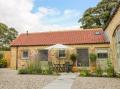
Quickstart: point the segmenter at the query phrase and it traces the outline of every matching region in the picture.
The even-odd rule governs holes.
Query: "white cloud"
[[[54,16],[55,15],[59,15],[60,13],[60,11],[58,9],[52,8],[39,7],[38,13],[42,15],[43,16],[50,15]]]
[[[53,8],[39,7],[39,11],[36,13],[32,13],[31,11],[34,5],[33,2],[33,0],[6,0],[8,1],[4,0],[0,0],[0,22],[2,22],[12,27],[14,27],[20,32],[25,32],[27,30],[30,32],[46,31],[59,30],[64,28],[66,29],[71,28],[69,27],[62,27],[61,25],[57,24],[57,22],[62,21],[64,21],[76,16],[79,15],[79,12],[74,10],[66,10],[62,13],[60,10]],[[56,18],[51,18],[53,19],[53,23],[51,20],[51,24],[48,18],[46,21],[45,18],[47,18],[47,16],[56,16],[54,17],[58,16],[57,20]],[[71,27],[75,27],[76,29],[76,26],[71,26]],[[49,23],[47,23],[47,21],[48,19]]]

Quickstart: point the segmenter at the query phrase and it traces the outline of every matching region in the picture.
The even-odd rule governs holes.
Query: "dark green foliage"
[[[91,8],[89,8],[84,12],[83,17],[78,21],[83,25],[80,27],[85,28],[93,28],[104,27],[106,24],[111,14],[111,13],[113,10],[118,4],[118,0],[102,0],[96,5],[98,6]]]
[[[0,59],[0,68],[4,68],[7,67],[7,61],[4,59]]]
[[[0,59],[3,59],[3,54],[4,53],[0,52]]]
[[[76,62],[76,55],[74,54],[72,54],[71,53],[70,58],[72,61],[72,62]]]
[[[27,68],[22,68],[20,69],[19,69],[18,73],[21,74],[28,74],[28,72]]]
[[[73,62],[73,66],[77,65],[76,64],[77,56],[75,54],[71,54],[70,56],[70,60]]]
[[[89,76],[90,74],[88,70],[81,70],[80,72],[80,76],[85,77]]]
[[[10,48],[10,42],[16,38],[18,34],[18,32],[13,28],[8,28],[8,26],[2,23],[0,23],[0,50],[9,50]]]
[[[3,53],[1,51],[0,53],[0,68],[4,68],[7,67],[7,62],[3,57]]]
[[[92,62],[96,62],[97,56],[95,53],[91,53],[90,56],[90,61]]]

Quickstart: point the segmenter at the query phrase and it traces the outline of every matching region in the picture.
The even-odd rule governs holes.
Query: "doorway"
[[[89,65],[89,53],[87,48],[83,48],[85,49],[77,49],[77,66],[80,67],[88,67]]]
[[[38,59],[41,61],[48,61],[48,50],[39,50],[38,53]]]

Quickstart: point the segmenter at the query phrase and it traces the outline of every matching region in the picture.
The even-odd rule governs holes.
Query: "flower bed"
[[[42,65],[41,61],[36,61],[38,60],[34,61],[33,61],[27,64],[27,66],[19,69],[18,73],[21,74],[34,74],[47,75],[53,75],[56,74],[54,75],[58,74],[53,70],[53,68],[48,65]]]

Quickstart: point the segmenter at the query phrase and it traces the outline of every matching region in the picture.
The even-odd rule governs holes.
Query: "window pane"
[[[38,59],[42,61],[48,61],[48,50],[39,50],[38,53]]]
[[[108,58],[108,53],[98,53],[98,58]]]
[[[65,54],[65,50],[59,50],[59,57],[65,57],[66,55]]]
[[[28,51],[23,51],[23,58],[26,58],[24,59],[28,58]]]

